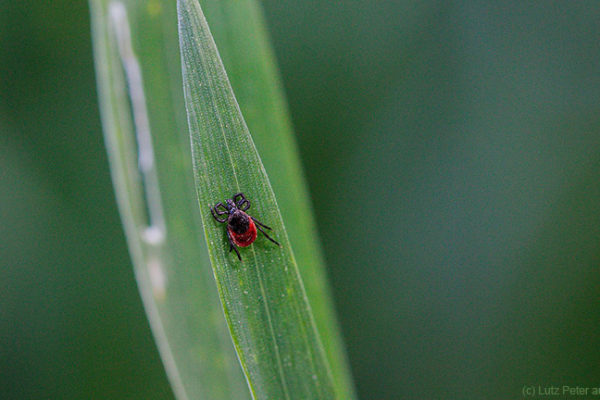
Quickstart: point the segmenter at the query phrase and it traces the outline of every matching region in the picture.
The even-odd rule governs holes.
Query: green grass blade
[[[187,109],[200,211],[204,224],[209,253],[226,316],[237,351],[254,396],[260,399],[327,399],[335,398],[331,374],[317,331],[277,204],[267,176],[241,114],[211,35],[197,0],[178,0],[178,9],[184,90]],[[250,247],[241,250],[243,263],[239,262],[234,253],[229,253],[223,226],[212,219],[209,209],[212,205],[242,190],[252,202],[251,214],[272,227],[274,236],[283,245],[279,247],[261,237]]]
[[[91,5],[92,29],[104,130],[113,180],[139,287],[158,347],[175,394],[180,399],[249,399],[250,394],[231,341],[214,282],[204,239],[194,186],[186,116],[180,76],[176,5],[173,1],[106,1],[92,0]]]
[[[355,397],[348,365],[326,277],[324,264],[306,185],[304,179],[287,108],[260,6],[256,0],[199,0],[241,110],[260,155],[277,198],[281,213],[288,230],[289,237],[312,310],[332,371],[336,393],[340,399],[351,399]]]

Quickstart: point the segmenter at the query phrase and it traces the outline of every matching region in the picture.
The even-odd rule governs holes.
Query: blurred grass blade
[[[180,75],[176,5],[170,1],[110,1],[91,0],[92,29],[103,123],[112,176],[138,284],[159,350],[173,389],[178,399],[249,399],[250,395],[229,335],[216,290],[204,239],[194,186],[186,118]]]
[[[275,198],[268,179],[237,104],[213,40],[197,0],[178,0],[178,13],[184,89],[201,217],[203,221],[211,260],[225,313],[238,354],[254,396],[259,399],[332,399],[334,395],[331,373],[319,338]],[[251,214],[273,228],[273,236],[282,243],[279,247],[261,237],[250,247],[241,250],[243,263],[238,262],[234,252],[229,253],[223,226],[213,220],[209,210],[212,205],[241,190],[252,202]]]
[[[277,197],[283,220],[288,228],[289,237],[316,323],[331,367],[336,393],[340,399],[351,399],[355,397],[347,361],[326,277],[325,268],[307,189],[304,179],[281,84],[279,80],[275,60],[269,41],[261,8],[256,0],[200,0],[200,4],[206,17],[241,110],[250,131]]]

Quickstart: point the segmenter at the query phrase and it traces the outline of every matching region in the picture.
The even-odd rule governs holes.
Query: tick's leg
[[[251,217],[254,222],[259,225],[263,227],[264,228],[271,230],[271,228],[260,222],[256,219],[253,217]]]
[[[260,225],[256,225],[257,229],[268,239],[277,245],[280,246],[280,244],[269,236],[261,227]]]
[[[220,206],[224,207],[222,203],[217,203],[212,209],[211,207],[211,212],[215,220],[221,223],[223,223],[227,222],[227,217],[223,218],[219,218],[218,216],[223,215],[227,215],[228,213],[227,211],[223,211],[218,209],[219,205]]]
[[[227,217],[223,218],[219,218],[215,212],[215,210],[211,208],[211,211],[213,216],[215,220],[221,223],[223,223],[227,222]]]
[[[250,206],[250,201],[246,198],[244,194],[242,192],[234,194],[233,199],[234,203],[236,203],[236,206],[243,211],[249,210]]]
[[[223,203],[219,202],[220,203],[215,204],[214,208],[218,215],[224,215],[229,213],[228,209],[227,208]],[[219,207],[223,208],[220,211]]]
[[[239,202],[241,203],[238,204],[238,208],[242,210],[243,211],[247,211],[250,207],[250,201],[246,199],[243,200]]]
[[[239,200],[238,199],[239,196],[240,200],[245,199],[245,195],[241,192],[240,192],[235,194],[232,196],[233,202],[237,204]]]
[[[236,245],[234,244],[229,232],[227,229],[227,236],[230,246],[230,250],[229,250],[231,253],[231,250],[235,250],[236,253],[239,260],[242,261],[241,257]]]

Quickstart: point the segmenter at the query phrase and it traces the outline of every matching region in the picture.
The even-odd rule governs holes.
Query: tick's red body
[[[231,199],[227,199],[225,203],[218,203],[211,208],[211,212],[216,221],[220,223],[227,223],[227,236],[230,246],[230,251],[235,250],[236,254],[241,262],[241,255],[236,247],[248,247],[257,239],[257,230],[260,230],[267,239],[279,246],[279,243],[270,237],[263,229],[272,229],[250,216],[245,211],[250,208],[250,201],[245,197],[243,193],[237,193]]]
[[[241,233],[236,233],[233,228],[230,224],[227,229],[234,244],[239,247],[246,247],[252,244],[255,240],[257,236],[257,230],[255,225],[251,218],[247,218],[248,222],[248,226],[245,232]]]

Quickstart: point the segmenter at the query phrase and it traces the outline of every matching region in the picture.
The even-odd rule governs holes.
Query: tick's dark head
[[[229,212],[232,212],[236,210],[238,208],[232,199],[227,199],[226,202],[226,207]]]
[[[250,219],[248,215],[244,212],[236,208],[235,211],[231,213],[228,218],[228,226],[234,233],[238,234],[242,234],[248,231],[250,224]]]

